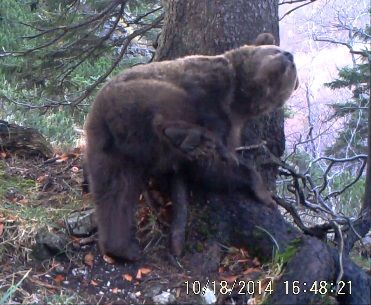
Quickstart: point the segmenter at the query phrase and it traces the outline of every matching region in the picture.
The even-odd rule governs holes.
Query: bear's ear
[[[294,89],[295,90],[298,88],[300,83],[299,82],[298,78],[297,77]]]
[[[254,45],[258,46],[263,45],[275,45],[276,43],[276,41],[274,37],[271,33],[260,33],[255,40]]]

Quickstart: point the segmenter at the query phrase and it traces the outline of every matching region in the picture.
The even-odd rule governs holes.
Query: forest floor
[[[46,161],[39,159],[24,159],[2,155],[0,166],[0,304],[189,304],[206,304],[214,299],[219,304],[259,304],[263,296],[272,290],[271,279],[279,275],[280,263],[273,263],[263,266],[255,257],[250,257],[247,249],[235,249],[227,245],[205,244],[199,235],[187,232],[187,248],[184,255],[178,260],[169,254],[167,235],[171,203],[164,199],[161,208],[156,211],[147,204],[144,199],[140,200],[138,212],[138,237],[145,254],[140,261],[133,263],[119,262],[100,254],[96,240],[96,235],[93,230],[84,236],[74,236],[69,228],[67,219],[70,215],[91,209],[93,205],[90,196],[82,194],[82,165],[80,153],[75,151]],[[42,238],[45,234],[55,236],[49,242]]]

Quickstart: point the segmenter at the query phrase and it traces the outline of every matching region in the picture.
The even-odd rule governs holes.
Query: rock
[[[157,295],[152,298],[153,302],[156,304],[162,305],[173,304],[176,300],[175,296],[169,292],[167,292],[163,291],[161,294]]]
[[[371,246],[371,233],[367,235],[362,239],[363,244],[366,246]]]
[[[94,209],[90,209],[83,211],[75,212],[70,215],[67,220],[67,223],[70,233],[75,236],[87,236],[91,234],[96,228],[96,224],[94,218]]]
[[[203,245],[202,251],[197,252],[193,252],[186,255],[190,263],[186,266],[193,274],[201,276],[207,274],[211,274],[217,271],[220,265],[222,252],[221,252],[220,245],[215,241],[210,241]]]
[[[163,285],[159,284],[154,284],[149,286],[147,286],[145,292],[144,291],[144,296],[148,298],[152,298],[160,293],[163,288]]]
[[[49,232],[47,228],[43,228],[37,233],[35,238],[36,242],[32,250],[32,254],[36,259],[41,260],[45,260],[57,255],[63,254],[65,253],[68,242],[67,238],[62,234],[58,234],[51,232]]]
[[[207,287],[203,289],[203,293],[201,295],[202,304],[211,305],[216,303],[217,299],[214,293],[210,288]]]

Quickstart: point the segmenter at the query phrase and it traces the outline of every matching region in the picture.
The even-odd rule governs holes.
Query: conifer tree
[[[368,103],[370,102],[370,66],[371,52],[368,46],[371,41],[371,28],[368,24],[365,29],[354,28],[353,31],[354,36],[364,43],[365,47],[360,51],[350,50],[355,59],[355,64],[351,67],[344,67],[339,70],[338,78],[331,82],[326,84],[329,87],[334,90],[344,88],[349,88],[352,92],[352,96],[349,100],[331,105],[334,111],[333,118],[340,118],[344,120],[343,128],[336,137],[335,144],[328,148],[327,153],[339,157],[350,157],[357,154],[362,154],[367,152]]]

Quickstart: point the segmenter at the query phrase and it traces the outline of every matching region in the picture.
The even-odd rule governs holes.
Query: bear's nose
[[[294,60],[293,55],[289,52],[285,52],[283,53],[292,63]]]

